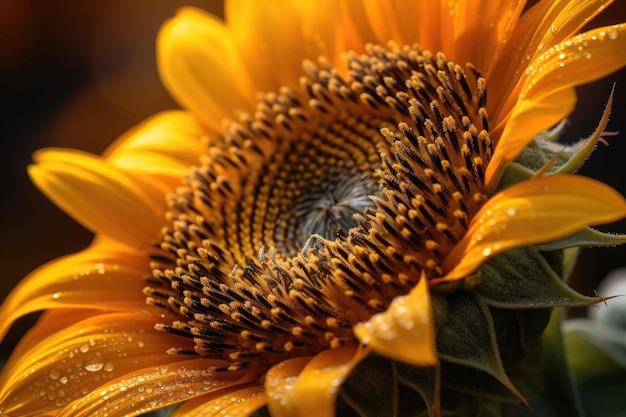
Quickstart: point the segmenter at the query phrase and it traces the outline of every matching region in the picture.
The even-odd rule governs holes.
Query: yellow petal
[[[155,240],[160,227],[164,224],[165,202],[165,195],[168,190],[163,183],[120,170],[100,157],[76,150],[47,149],[38,151],[34,155],[35,164],[29,166],[29,174],[38,188],[59,207],[92,232],[102,234],[135,247],[139,247]]]
[[[515,158],[528,143],[539,133],[555,125],[570,114],[575,103],[574,87],[603,77],[626,65],[626,23],[597,29],[572,38],[550,49],[533,61],[528,69],[528,77],[521,91],[516,104],[497,144],[495,152],[486,172],[486,182],[493,188],[504,166]]]
[[[47,309],[68,307],[102,309],[117,311],[148,311],[151,307],[147,306],[142,291],[145,284],[141,278],[150,272],[148,265],[149,260],[146,255],[129,253],[120,247],[115,249],[102,248],[97,245],[93,245],[84,251],[55,260],[37,269],[24,279],[9,295],[4,301],[0,310],[0,340],[13,323],[19,318],[33,312]]]
[[[180,177],[187,173],[191,166],[198,165],[200,156],[205,150],[205,142],[206,131],[189,113],[180,111],[166,111],[153,116],[128,131],[109,146],[103,155],[111,163],[122,170],[146,175],[155,176],[166,181],[171,177],[180,183]]]
[[[334,417],[336,398],[342,384],[353,369],[367,354],[367,349],[354,345],[345,345],[339,348],[326,350],[311,358],[295,358],[280,363],[271,368],[266,374],[265,389],[268,399],[268,409],[273,417],[307,417],[311,415],[311,410],[315,410],[315,415],[321,417]]]
[[[380,45],[385,45],[391,40],[401,45],[419,43],[423,48],[431,50],[432,52],[441,51],[441,38],[446,30],[439,25],[446,24],[441,15],[443,6],[440,2],[430,1],[371,1],[362,3]]]
[[[229,362],[199,358],[173,362],[142,368],[112,380],[107,380],[99,387],[69,404],[56,417],[84,417],[135,416],[227,388],[245,385],[259,375],[257,369],[246,369],[235,371],[215,371],[216,367],[226,367]],[[151,362],[139,359],[138,364],[142,366]],[[181,359],[176,355],[169,355],[174,358]]]
[[[210,129],[219,130],[222,124],[222,120],[233,116],[237,110],[252,110],[256,92],[250,85],[243,64],[240,60],[236,45],[232,41],[230,33],[219,19],[201,10],[186,6],[162,26],[157,38],[157,63],[162,81],[172,96],[185,108],[190,110]]]
[[[247,417],[266,404],[267,400],[264,389],[262,385],[255,385],[243,389],[223,390],[185,402],[183,405],[175,410],[171,417],[209,417],[228,416]]]
[[[166,350],[174,345],[193,348],[192,339],[180,338],[154,329],[156,316],[144,314],[113,313],[97,315],[75,323],[40,341],[27,351],[18,347],[3,371],[0,383],[0,406],[3,414],[24,416],[37,414],[62,407],[92,391],[98,396],[102,384],[140,370],[149,364],[158,370],[160,365],[167,368],[169,363],[180,361],[180,356],[166,354]],[[42,322],[36,326],[45,327],[48,323]]]
[[[379,43],[386,45],[389,39],[401,44],[418,44],[434,53],[443,52],[447,58],[461,65],[471,61],[482,73],[487,73],[495,61],[498,51],[509,37],[522,10],[525,2],[521,0],[508,0],[504,1],[471,1],[461,2],[405,1],[365,2],[364,6]]]
[[[490,74],[493,66],[497,61],[501,50],[510,36],[517,22],[526,2],[522,0],[510,0],[498,1],[481,0],[473,1],[441,2],[443,8],[442,17],[444,21],[449,21],[449,26],[441,29],[455,34],[450,37],[444,37],[448,43],[443,45],[442,51],[451,56],[447,57],[461,65],[471,62],[476,68],[484,74]],[[452,53],[446,53],[449,49]]]
[[[566,236],[588,226],[611,222],[626,217],[626,200],[612,188],[598,181],[576,175],[551,175],[522,182],[508,188],[491,198],[472,220],[468,232],[447,257],[444,263],[445,276],[440,280],[432,280],[433,284],[444,281],[465,278],[478,269],[483,262],[497,254],[513,248],[546,242]]]
[[[578,33],[581,28],[611,3],[614,0],[591,0],[587,1],[571,0],[566,1],[542,0],[524,13],[523,17],[517,23],[509,40],[504,47],[496,64],[492,66],[492,70],[484,74],[487,78],[490,97],[487,110],[495,122],[493,127],[496,127],[511,110],[517,100],[518,93],[526,76],[525,71],[528,66],[536,57],[555,45]]]
[[[438,362],[435,347],[435,333],[428,284],[423,271],[419,282],[407,295],[395,297],[386,311],[374,315],[366,322],[358,323],[354,328],[354,333],[361,342],[375,352],[395,360],[418,366],[435,366]]]
[[[339,38],[338,31],[341,26],[340,3],[334,0],[302,1],[271,0],[267,1],[234,0],[226,2],[225,7],[226,21],[236,47],[245,63],[245,68],[250,68],[250,75],[259,91],[274,91],[283,86],[292,88],[298,86],[298,80],[303,75],[302,64],[304,59],[316,60],[321,54],[331,59],[339,57],[336,48]]]

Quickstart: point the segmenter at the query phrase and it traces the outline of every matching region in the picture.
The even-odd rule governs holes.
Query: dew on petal
[[[90,360],[85,364],[84,369],[90,372],[96,372],[101,370],[104,366],[105,365],[103,360],[99,358],[95,358]]]
[[[48,375],[51,380],[58,380],[61,376],[61,372],[55,369],[54,369],[50,371]]]

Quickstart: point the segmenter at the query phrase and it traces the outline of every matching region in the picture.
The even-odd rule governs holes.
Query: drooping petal
[[[372,350],[392,359],[418,366],[433,366],[437,364],[438,360],[435,349],[435,333],[432,309],[426,275],[423,272],[419,282],[407,295],[395,297],[385,312],[374,314],[367,322],[358,323],[354,328],[355,335],[361,342]]]
[[[198,164],[199,157],[204,150],[206,132],[196,119],[187,112],[179,111],[166,111],[153,116],[128,131],[109,146],[103,155],[110,162],[117,167],[125,171],[154,176],[165,181],[180,182],[180,178],[188,171],[190,167]]]
[[[163,25],[158,35],[157,44],[157,64],[162,81],[170,93],[183,107],[192,111],[207,127],[216,131],[220,129],[223,119],[233,117],[236,110],[252,110],[256,92],[250,85],[245,68],[239,57],[237,47],[223,22],[210,14],[196,8],[186,7],[179,10],[177,14]]]
[[[354,368],[367,354],[367,349],[356,345],[345,345],[339,348],[326,350],[311,358],[300,358],[290,359],[272,367],[266,374],[265,389],[268,399],[268,407],[273,417],[306,417],[311,415],[311,410],[315,410],[315,415],[322,417],[333,417],[335,413],[335,404],[337,395],[343,382]]]
[[[95,396],[99,396],[101,385],[141,370],[147,363],[157,369],[170,363],[180,361],[180,357],[165,352],[175,344],[193,348],[193,341],[154,330],[156,316],[136,313],[112,313],[97,315],[72,324],[40,341],[28,350],[23,350],[21,345],[16,349],[2,374],[0,397],[3,414],[24,416],[35,415],[62,407],[96,390]],[[46,323],[39,323],[42,328]]]
[[[147,256],[129,253],[128,249],[119,245],[115,246],[95,243],[88,249],[53,261],[37,269],[24,279],[9,295],[4,301],[0,313],[0,340],[17,319],[30,313],[41,310],[68,307],[120,311],[148,311],[152,308],[146,304],[142,291],[145,284],[141,278],[149,273]]]
[[[34,164],[29,166],[29,174],[39,189],[59,207],[92,232],[99,233],[134,247],[140,247],[154,240],[159,229],[164,223],[165,195],[170,189],[159,181],[120,170],[100,157],[76,150],[45,149],[34,153]]]
[[[338,29],[341,25],[340,3],[333,0],[313,1],[273,0],[261,2],[246,0],[233,0],[225,3],[225,16],[233,41],[245,64],[245,68],[250,68],[250,76],[259,91],[277,91],[282,85],[292,88],[298,86],[299,78],[303,75],[302,62],[306,59],[315,61],[322,54],[333,60],[338,58],[337,44],[339,40]]]
[[[626,200],[612,188],[598,181],[576,175],[553,175],[531,179],[512,186],[497,194],[486,203],[473,219],[465,236],[450,253],[444,263],[445,278],[430,281],[435,285],[440,282],[465,278],[478,269],[483,262],[497,254],[513,248],[546,242],[569,235],[587,226],[611,222],[626,217]]]
[[[264,389],[262,385],[255,385],[242,389],[236,388],[233,390],[223,390],[185,402],[182,406],[175,410],[171,417],[209,417],[228,416],[247,417],[266,404],[267,400]]]
[[[572,38],[552,48],[532,62],[528,70],[529,76],[521,91],[516,104],[505,126],[496,127],[495,137],[499,136],[497,129],[503,129],[492,159],[486,171],[486,181],[493,189],[504,166],[515,158],[528,143],[539,133],[550,128],[570,114],[575,103],[574,87],[600,78],[626,65],[626,24],[596,29]]]

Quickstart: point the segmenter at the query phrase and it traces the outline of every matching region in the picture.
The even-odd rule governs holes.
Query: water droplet
[[[587,52],[584,52],[583,55],[583,57],[587,59],[591,58],[591,53]]]
[[[607,35],[609,39],[614,40],[618,37],[618,32],[613,28],[611,28],[607,30]]]
[[[143,348],[144,346],[145,345],[143,341],[137,341],[137,345],[139,348]]]
[[[59,379],[59,383],[60,382],[63,384],[67,384],[68,380],[68,378],[67,377],[63,377]]]
[[[514,208],[509,208],[507,211],[507,215],[512,216],[514,216],[516,213],[516,209]]]
[[[84,369],[90,372],[96,372],[101,370],[104,366],[104,362],[99,358],[95,358],[91,360],[90,360],[85,364]]]
[[[79,349],[82,353],[85,353],[89,351],[89,346],[88,344],[84,344],[80,346]]]
[[[566,54],[564,53],[560,53],[562,54],[559,54],[558,58],[561,59],[561,60],[566,58]]]
[[[52,295],[53,299],[58,299],[60,297],[59,293],[55,293]]]
[[[484,256],[488,256],[490,255],[492,251],[491,248],[485,248],[484,250],[483,248],[482,255]]]
[[[61,372],[53,369],[49,373],[49,378],[53,380],[58,380],[61,376]]]
[[[114,367],[114,364],[112,362],[108,362],[104,364],[103,369],[108,372],[109,372],[113,371]]]

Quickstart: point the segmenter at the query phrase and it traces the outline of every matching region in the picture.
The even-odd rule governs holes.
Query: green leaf
[[[495,307],[525,309],[561,307],[581,307],[596,303],[600,299],[583,296],[572,289],[556,274],[542,255],[535,248],[522,248],[508,251],[493,258],[484,264],[479,271],[480,282],[474,289],[484,303]]]

